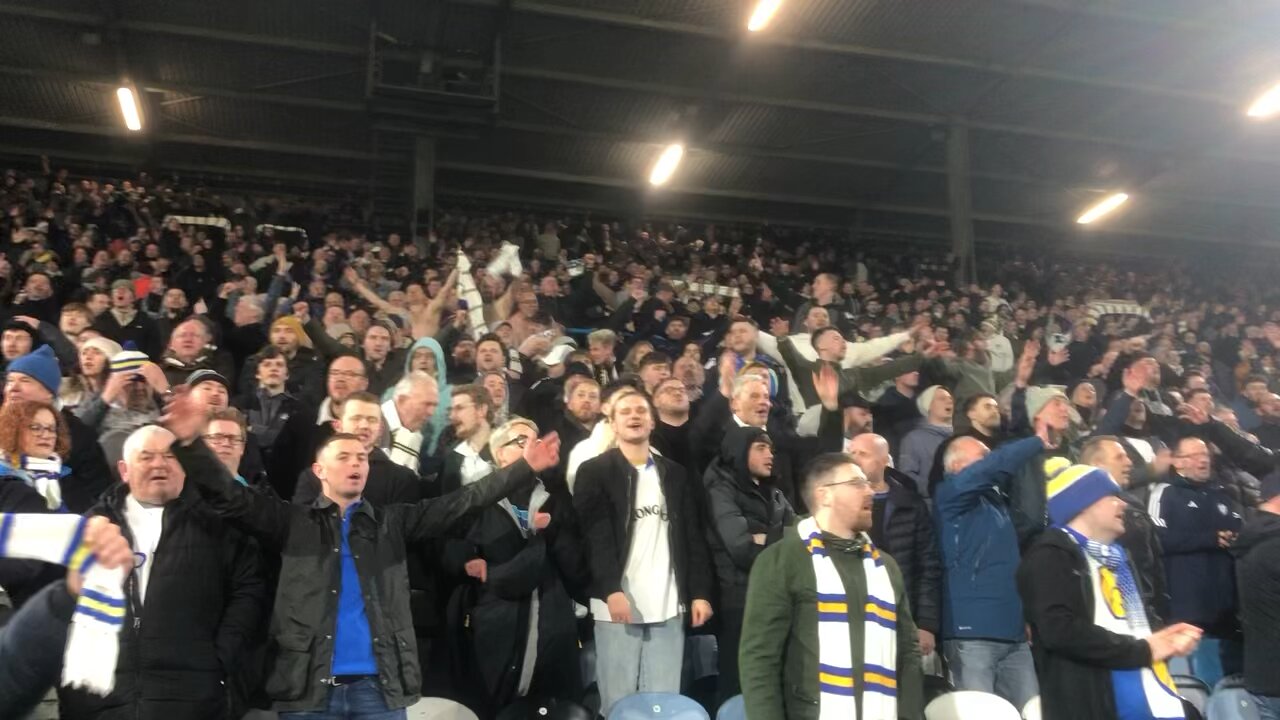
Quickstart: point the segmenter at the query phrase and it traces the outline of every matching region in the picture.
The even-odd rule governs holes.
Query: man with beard
[[[873,497],[867,478],[848,454],[828,453],[815,458],[807,470],[803,486],[806,503],[814,513],[759,555],[751,570],[740,650],[740,679],[745,701],[753,716],[773,718],[850,717],[891,719],[921,717],[923,689],[915,625],[908,610],[908,595],[896,563],[867,537],[873,525]]]
[[[601,389],[586,367],[579,363],[572,373],[564,382],[563,408],[556,422],[552,427],[561,439],[562,445],[572,448],[590,436],[601,416]],[[561,460],[553,475],[549,473],[547,479],[560,483],[564,483],[569,453],[563,453]]]
[[[765,430],[753,427],[732,428],[725,436],[719,457],[708,469],[703,479],[708,495],[710,525],[707,530],[707,537],[718,580],[720,613],[717,636],[719,661],[718,700],[719,705],[741,692],[738,676],[738,651],[746,602],[748,579],[752,565],[765,547],[781,540],[785,529],[794,523],[795,514],[790,504],[774,482],[773,443]]]
[[[488,446],[493,412],[492,401],[488,392],[480,385],[461,385],[453,388],[449,415],[454,443],[445,456],[444,467],[438,484],[440,494],[446,494],[470,484],[488,475],[494,468],[493,459]]]
[[[688,472],[692,473],[691,464],[692,460],[688,436],[690,409],[690,401],[684,384],[679,378],[669,377],[658,382],[653,392],[652,398],[657,412],[657,419],[652,439],[653,446],[664,456],[685,467]]]

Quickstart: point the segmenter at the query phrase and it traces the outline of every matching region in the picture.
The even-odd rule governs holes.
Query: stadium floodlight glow
[[[125,125],[131,131],[140,131],[142,128],[142,120],[134,91],[129,86],[122,86],[117,89],[116,94],[119,102]]]
[[[650,173],[649,178],[650,185],[658,186],[662,185],[670,180],[682,160],[685,150],[684,146],[678,142],[665,147]]]
[[[1124,204],[1129,200],[1129,195],[1122,192],[1118,192],[1110,195],[1101,201],[1087,209],[1084,213],[1077,218],[1076,223],[1083,225],[1087,225],[1109,214]]]
[[[1250,106],[1246,112],[1247,116],[1259,119],[1265,119],[1273,116],[1280,112],[1280,84],[1277,84],[1258,97]]]
[[[770,22],[782,4],[782,0],[758,0],[747,25],[749,32],[757,32],[764,29]]]

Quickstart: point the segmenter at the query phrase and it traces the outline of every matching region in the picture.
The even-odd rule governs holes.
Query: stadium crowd
[[[697,692],[697,675],[713,675],[709,707],[743,693],[750,718],[814,718],[856,706],[865,718],[920,718],[925,700],[947,686],[997,693],[1019,709],[1039,695],[1045,718],[1194,718],[1169,673],[1178,660],[1207,682],[1244,684],[1267,718],[1280,717],[1280,302],[1261,268],[1219,274],[1156,258],[1126,266],[1037,258],[984,257],[979,284],[958,285],[950,261],[809,229],[619,224],[514,212],[445,211],[421,238],[353,231],[348,207],[317,221],[280,202],[241,207],[144,175],[125,182],[78,180],[46,166],[45,174],[6,173],[0,193],[0,368],[0,558],[11,519],[42,512],[108,517],[132,551],[115,617],[120,647],[110,694],[59,687],[62,717],[88,718],[397,717],[422,695],[455,697],[486,718],[526,695],[582,702],[594,684],[601,714],[636,691]],[[0,631],[0,717],[21,717],[58,682],[69,619],[86,606],[77,571],[18,556],[0,560],[0,582],[15,610]],[[715,667],[699,669],[697,649],[715,643]],[[99,538],[102,563],[120,549]]]

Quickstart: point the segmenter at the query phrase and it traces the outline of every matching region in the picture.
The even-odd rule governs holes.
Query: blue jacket
[[[1011,483],[1024,465],[1042,452],[1044,445],[1037,436],[1005,444],[982,460],[955,474],[948,473],[935,490],[934,511],[944,568],[942,639],[982,639],[1015,642],[1025,642],[1023,612],[1016,584],[1016,574],[1020,560],[1018,536],[1009,513],[1008,498]]]
[[[1212,633],[1230,627],[1234,620],[1236,605],[1236,591],[1233,559],[1229,551],[1219,546],[1217,532],[1224,530],[1239,532],[1243,523],[1239,506],[1226,491],[1211,482],[1195,483],[1171,471],[1168,481],[1152,485],[1148,503],[1148,512],[1155,524],[1163,551],[1170,603],[1170,622],[1190,622]]]

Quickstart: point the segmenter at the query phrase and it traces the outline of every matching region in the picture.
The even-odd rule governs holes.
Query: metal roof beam
[[[253,101],[288,106],[348,112],[365,112],[364,103],[273,93],[269,93],[184,84],[179,85],[157,82],[141,78],[134,78],[135,84],[144,91],[173,93],[177,94]],[[79,73],[37,68],[0,65],[0,75],[23,77],[66,83],[78,83],[113,88],[119,85],[118,79],[107,76],[93,76]]]
[[[752,201],[882,212],[909,215],[945,218],[949,216],[948,209],[942,208],[841,200],[837,198],[766,193],[718,188],[683,186],[671,186],[667,191],[712,197]],[[492,175],[636,190],[642,187],[640,181],[581,174],[451,161],[442,161],[437,164],[438,169]],[[1228,239],[1217,236],[1207,236],[1151,230],[1108,228],[1100,232],[1105,234],[1157,238],[1190,242],[1274,247],[1275,243],[1266,238]],[[993,213],[975,212],[971,214],[974,221],[1037,227],[1063,231],[1069,227],[1068,222]]]
[[[112,25],[121,30],[168,36],[219,41],[281,49],[363,58],[368,50],[363,45],[354,45],[259,34],[220,30],[212,28],[139,20],[123,19]],[[98,27],[103,23],[104,18],[95,14],[77,12],[0,2],[0,15],[53,21]]]
[[[268,141],[248,140],[175,133],[157,133],[149,137],[156,142],[229,148],[347,160],[370,161],[376,159],[372,153],[350,150]],[[0,126],[111,137],[136,140],[137,136],[113,124],[107,125],[72,123],[0,115]]]
[[[701,153],[731,157],[788,160],[838,166],[946,176],[947,170],[944,165],[911,164],[852,157],[826,153],[801,153],[733,143],[699,142],[688,147],[687,152],[694,155]],[[665,146],[670,141],[660,137],[649,139],[613,132],[574,128],[566,126],[499,120],[496,127],[514,131],[611,142],[647,145],[655,148]],[[1031,175],[971,170],[970,177],[980,180],[1043,187],[1059,190],[1089,192],[1102,192],[1112,189],[1110,185],[1087,185],[1068,180],[1062,181]],[[1275,212],[1280,210],[1276,205],[1208,196],[1193,196],[1143,189],[1142,196],[1182,203],[1191,202],[1219,206],[1261,210]]]
[[[707,99],[728,103],[748,104],[856,117],[868,117],[942,127],[952,122],[976,130],[1076,143],[1117,147],[1164,155],[1185,153],[1177,148],[1155,143],[1109,137],[1091,134],[949,117],[932,113],[910,112],[821,101],[706,90],[659,83],[602,77],[580,73],[507,65],[502,73],[514,77],[582,85],[593,87],[684,98]],[[1201,152],[1197,154],[1241,162],[1280,166],[1278,158],[1220,152]]]
[[[1046,80],[1232,107],[1239,107],[1239,99],[1207,93],[1153,85],[1112,80],[1093,75],[1083,75],[1055,70],[936,55],[924,53],[766,33],[752,39],[752,43],[797,50],[941,67],[1037,80]],[[514,0],[512,9],[519,12],[548,17],[587,21],[618,27],[658,31],[735,42],[742,36],[738,30],[677,21],[648,18],[630,14],[567,6],[531,0]],[[453,0],[471,4],[490,5],[476,0]]]

